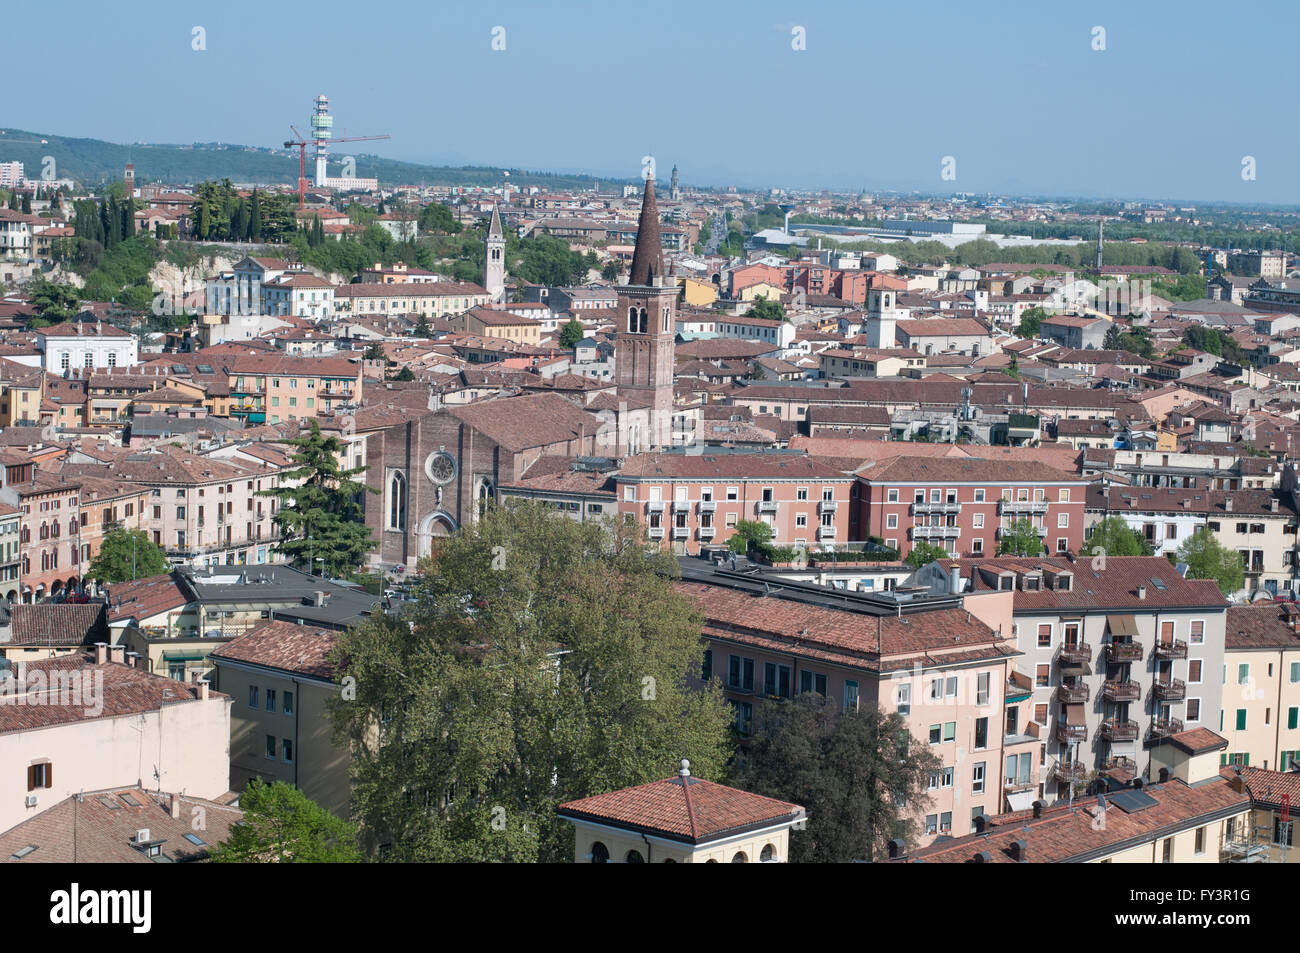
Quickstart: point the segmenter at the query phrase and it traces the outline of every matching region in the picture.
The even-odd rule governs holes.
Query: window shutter
[[[29,766],[27,770],[27,789],[29,792],[35,789],[35,766]]]
[[[45,775],[45,788],[52,788],[52,763],[47,763],[45,766],[44,777]]]

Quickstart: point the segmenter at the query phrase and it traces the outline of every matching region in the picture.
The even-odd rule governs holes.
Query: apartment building
[[[1226,613],[1222,706],[1219,731],[1228,742],[1223,758],[1224,763],[1286,772],[1300,763],[1300,610],[1295,603],[1266,602],[1230,606]]]
[[[996,554],[1002,536],[1021,520],[1029,520],[1049,554],[1078,553],[1083,541],[1086,483],[1080,478],[1034,461],[1005,462],[991,459],[899,456],[876,463],[858,471],[857,518],[849,529],[858,538],[879,537],[904,558],[918,542],[928,542],[963,558]]]
[[[0,593],[12,605],[21,601],[21,561],[20,542],[21,512],[17,506],[9,503],[0,503]]]
[[[312,274],[298,273],[285,273],[266,283],[262,289],[264,313],[273,316],[291,316],[316,320],[328,320],[333,316],[335,288],[333,284]]]
[[[252,424],[311,419],[360,404],[362,398],[363,364],[342,358],[318,358],[278,355],[248,354],[233,357],[223,365],[230,387],[229,414]]]
[[[63,323],[37,331],[37,345],[43,356],[42,368],[48,373],[65,376],[72,370],[100,370],[116,367],[131,367],[138,363],[138,342],[134,334],[101,321],[94,322],[79,321]]]
[[[206,684],[186,685],[128,666],[123,647],[98,645],[93,651],[28,663],[4,672],[0,688],[7,696],[0,712],[0,830],[7,830],[77,793],[141,784],[141,752],[149,752],[144,766],[150,789],[215,799],[229,790],[230,698],[210,691]]]
[[[33,602],[79,587],[84,569],[80,559],[79,532],[80,528],[79,507],[80,483],[75,477],[42,473],[33,474],[29,482],[11,483],[0,492],[0,500],[17,508],[20,513],[19,544],[20,578],[19,594],[22,602]]]
[[[536,346],[540,344],[542,323],[531,317],[517,315],[508,311],[477,307],[454,316],[448,322],[453,330],[482,337],[506,339],[523,345]]]
[[[1213,580],[1185,580],[1165,558],[1137,557],[956,560],[936,562],[918,572],[912,582],[942,592],[963,594],[967,608],[991,626],[1010,631],[1021,654],[1019,673],[1032,679],[1033,723],[1045,727],[1043,755],[1048,772],[1041,795],[1068,796],[1071,786],[1088,781],[1099,771],[1118,771],[1133,777],[1149,773],[1147,745],[1190,729],[1215,727],[1222,698],[1221,672],[1227,604]]]
[[[336,312],[341,315],[394,314],[417,314],[425,318],[441,317],[490,304],[491,298],[487,290],[476,284],[446,281],[432,282],[405,282],[343,285],[335,287],[334,298]]]
[[[299,789],[315,803],[341,817],[349,817],[351,797],[348,750],[333,743],[329,703],[340,694],[334,667],[327,658],[337,643],[337,631],[285,621],[267,621],[212,651],[213,686],[232,698],[230,760],[232,789],[240,790],[255,777],[267,782],[282,781]]]
[[[1156,784],[1135,779],[1079,802],[1050,805],[1035,801],[1032,810],[979,819],[976,832],[910,851],[903,844],[891,844],[890,852],[893,862],[958,863],[1222,863],[1240,859],[1258,804],[1253,796],[1262,783],[1249,786],[1242,778],[1220,775],[1217,756],[1225,741],[1207,729],[1195,729],[1169,738],[1155,749],[1152,761],[1159,764]]]
[[[695,601],[704,617],[705,658],[703,678],[720,680],[743,739],[750,732],[756,704],[765,699],[785,699],[813,691],[852,709],[873,706],[904,719],[916,743],[940,757],[943,765],[929,779],[925,803],[911,806],[925,844],[938,836],[966,833],[984,813],[1027,807],[1038,788],[1040,739],[1026,722],[1008,719],[1007,710],[1020,707],[1011,679],[1019,653],[1014,646],[964,607],[959,596],[897,598],[892,594],[837,593],[786,583],[778,592],[758,579],[742,579],[705,570],[685,569],[677,590]]]
[[[80,548],[78,563],[88,573],[91,562],[99,555],[104,538],[114,528],[143,531],[149,534],[155,527],[149,516],[152,493],[148,487],[132,483],[83,475],[76,478],[81,488],[78,519],[79,527],[77,544]],[[108,475],[109,471],[104,470],[102,475]]]
[[[771,527],[773,545],[814,547],[849,542],[850,503],[854,478],[800,453],[768,451],[761,454],[710,448],[703,453],[672,451],[632,456],[615,478],[618,512],[646,525],[650,539],[671,545],[677,553],[699,554],[700,546],[725,543],[733,536],[739,521],[758,521]]]

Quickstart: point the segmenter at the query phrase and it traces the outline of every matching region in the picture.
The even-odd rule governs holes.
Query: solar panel
[[[1141,790],[1124,790],[1109,794],[1109,800],[1111,804],[1118,807],[1130,815],[1157,805],[1157,801]]]

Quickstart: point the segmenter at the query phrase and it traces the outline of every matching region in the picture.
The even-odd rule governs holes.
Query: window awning
[[[1085,706],[1081,704],[1071,704],[1066,706],[1066,723],[1070,725],[1086,725],[1086,715]]]
[[[1138,637],[1138,631],[1135,616],[1131,615],[1108,615],[1107,624],[1112,636],[1131,637]]]

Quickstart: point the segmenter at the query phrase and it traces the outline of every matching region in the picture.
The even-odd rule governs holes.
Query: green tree
[[[1013,379],[1020,380],[1020,375],[1018,365],[1018,357],[1015,352],[1011,352],[1008,366],[1002,372]]]
[[[421,338],[428,338],[432,337],[432,330],[425,317],[422,315],[412,332],[414,337]]]
[[[913,568],[918,569],[936,560],[950,558],[948,553],[943,547],[924,541],[915,544],[904,561]]]
[[[414,381],[416,378],[414,373],[409,366],[404,365],[389,379],[400,382],[407,382]]]
[[[915,842],[918,831],[914,817],[917,808],[925,804],[929,773],[941,768],[941,761],[914,737],[898,713],[886,715],[874,707],[844,711],[839,704],[816,693],[805,693],[790,701],[758,703],[748,758],[742,763],[734,782],[745,790],[805,806],[809,815],[807,829],[790,837],[790,859],[794,862],[844,862],[879,859],[886,855],[888,842],[896,837]]]
[[[332,814],[309,799],[298,789],[279,780],[269,785],[255,777],[240,796],[240,806],[244,813],[242,821],[233,827],[227,839],[213,848],[209,859],[216,863],[354,863],[363,860],[357,845],[356,829],[353,824]]]
[[[1127,556],[1153,556],[1154,549],[1141,534],[1130,528],[1121,516],[1114,515],[1107,517],[1095,524],[1085,544],[1084,549],[1086,555]]]
[[[312,419],[310,435],[285,441],[298,450],[292,455],[297,468],[284,474],[281,486],[261,491],[258,495],[276,498],[280,504],[273,518],[281,534],[275,549],[293,564],[314,573],[318,561],[325,573],[338,577],[357,569],[371,549],[373,542],[365,523],[361,501],[365,492],[377,492],[355,479],[368,468],[343,469],[340,462],[346,455],[347,445],[340,437],[323,435],[318,421]]]
[[[1042,554],[1044,550],[1043,542],[1031,520],[1023,518],[1014,522],[1008,529],[1004,530],[998,549],[998,555],[1036,556]]]
[[[52,282],[41,276],[34,280],[29,286],[29,297],[33,307],[40,318],[53,323],[70,320],[78,313],[80,296],[77,290],[65,284]]]
[[[728,708],[717,682],[697,687],[704,648],[695,604],[674,589],[675,557],[647,548],[642,529],[634,524],[567,521],[539,502],[513,502],[504,506],[486,505],[479,520],[436,542],[431,557],[423,562],[416,606],[408,620],[378,617],[339,638],[340,674],[355,678],[355,699],[341,700],[333,708],[336,741],[350,747],[355,817],[402,861],[566,861],[572,858],[573,830],[554,816],[558,803],[670,776],[680,757],[690,757],[695,775],[718,778],[731,752]]]
[[[418,220],[418,226],[421,231],[428,233],[437,233],[449,235],[459,233],[462,227],[455,219],[449,207],[438,202],[432,202],[421,209]]]
[[[733,536],[729,539],[728,544],[732,551],[742,555],[748,552],[751,545],[760,546],[770,543],[773,533],[773,528],[763,521],[753,521],[741,520],[737,523]]]
[[[1240,591],[1244,584],[1244,569],[1241,554],[1222,545],[1208,527],[1202,527],[1180,545],[1177,551],[1177,561],[1188,565],[1187,579],[1213,579],[1225,596]]]
[[[99,553],[90,564],[88,575],[101,582],[120,582],[167,574],[171,568],[162,550],[151,540],[146,532],[141,530],[129,530],[119,525],[111,528],[103,537]]]
[[[745,317],[755,317],[761,319],[783,321],[786,317],[784,306],[779,302],[769,301],[766,297],[760,296],[754,300],[752,307],[745,313]]]
[[[576,319],[571,319],[561,330],[559,341],[560,346],[564,348],[572,348],[587,335],[582,324]]]
[[[380,342],[375,340],[367,348],[364,354],[364,360],[387,360],[386,354]]]
[[[602,278],[607,281],[614,281],[622,274],[624,266],[622,262],[615,260],[610,260],[604,264],[601,270]]]
[[[1020,323],[1016,333],[1023,338],[1038,338],[1043,320],[1049,318],[1051,314],[1041,307],[1032,307],[1022,313]]]

